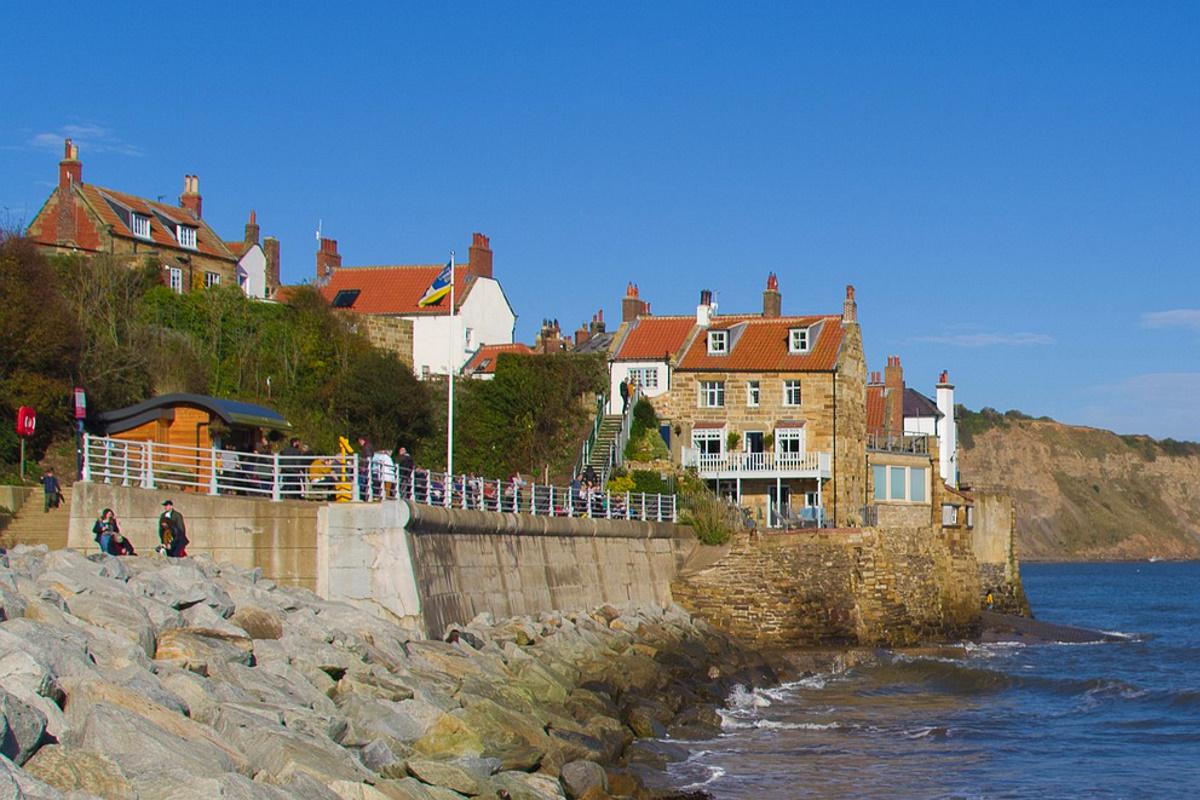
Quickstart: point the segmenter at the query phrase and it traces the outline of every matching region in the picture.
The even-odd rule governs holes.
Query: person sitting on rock
[[[131,542],[127,539],[118,531],[113,534],[109,542],[108,553],[115,556],[136,556],[137,554]]]
[[[110,553],[110,544],[114,534],[118,534],[120,530],[114,513],[111,508],[104,508],[93,526],[94,539],[99,546],[102,553]]]

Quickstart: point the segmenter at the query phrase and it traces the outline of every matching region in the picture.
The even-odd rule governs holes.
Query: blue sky
[[[464,257],[472,230],[491,236],[496,270],[518,314],[518,338],[529,341],[546,315],[571,330],[599,308],[615,323],[626,282],[636,281],[656,313],[689,313],[703,287],[714,291],[723,312],[758,310],[768,270],[779,274],[785,314],[838,312],[847,282],[856,285],[870,368],[899,353],[910,385],[930,391],[939,370],[949,369],[961,402],[1158,436],[1200,440],[1200,6],[1194,3],[633,4],[336,4],[212,2],[199,6],[5,4],[0,16],[9,34],[0,53],[0,222],[28,221],[53,188],[64,135],[75,136],[86,180],[150,197],[179,195],[185,173],[199,174],[206,218],[226,238],[238,238],[251,207],[266,234],[281,238],[285,281],[312,277],[315,227],[338,241],[346,264],[439,262],[452,247]]]

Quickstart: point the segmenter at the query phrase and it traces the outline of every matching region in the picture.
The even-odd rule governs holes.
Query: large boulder
[[[595,793],[597,789],[606,793],[608,789],[607,777],[604,769],[600,765],[590,761],[579,760],[564,764],[560,772],[560,780],[568,797],[574,800],[582,797],[589,792]]]
[[[60,745],[46,745],[41,748],[23,766],[28,773],[63,792],[80,791],[107,800],[122,800],[134,796],[134,789],[117,765],[107,758],[97,753],[87,750],[64,747]]]
[[[91,706],[72,736],[72,744],[101,754],[118,764],[124,773],[131,776],[153,775],[170,765],[198,777],[214,777],[223,773],[235,771],[244,764],[223,747],[213,742],[215,733],[183,717],[179,719],[205,731],[203,735],[184,736],[179,734],[191,731],[190,726],[178,725],[170,731],[133,712],[101,701]]]
[[[0,756],[0,798],[13,798],[13,800],[64,800],[62,793],[52,786],[38,779],[16,765],[6,757]]]
[[[132,590],[165,603],[179,611],[198,604],[205,604],[214,609],[221,617],[228,618],[234,611],[234,602],[227,592],[211,580],[197,565],[188,563],[172,563],[157,570],[144,572],[129,580],[129,585]]]
[[[248,758],[257,768],[270,774],[278,781],[286,781],[291,775],[302,773],[325,783],[334,780],[347,780],[353,782],[372,780],[375,776],[370,772],[346,750],[327,740],[322,741],[314,737],[301,736],[286,730],[273,730],[262,728],[240,739],[239,743]]]
[[[161,635],[154,655],[155,660],[190,670],[205,676],[219,664],[236,663],[248,665],[253,664],[253,645],[251,639],[205,628],[182,628],[164,631]]]
[[[17,764],[23,764],[37,749],[42,743],[46,732],[47,720],[46,716],[41,710],[11,694],[0,689],[0,753]]]
[[[481,794],[483,790],[479,780],[467,770],[450,762],[425,759],[409,759],[407,766],[409,773],[426,784],[448,788],[461,794],[472,796]]]
[[[128,596],[108,597],[89,593],[85,595],[72,595],[65,600],[71,614],[119,637],[132,642],[149,658],[155,655],[155,626],[145,611],[138,605],[129,601]]]
[[[279,615],[262,607],[245,603],[238,603],[236,609],[230,618],[230,622],[239,627],[249,636],[253,639],[263,639],[278,640],[283,634],[283,622]]]

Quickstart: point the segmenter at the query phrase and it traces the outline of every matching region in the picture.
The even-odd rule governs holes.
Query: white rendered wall
[[[643,396],[651,398],[666,394],[669,389],[669,371],[666,363],[651,361],[623,361],[610,363],[610,400],[607,412],[611,414],[622,413],[622,401],[620,393],[620,382],[629,376],[631,369],[641,369],[652,368],[657,372],[658,384],[656,388],[649,389],[643,388]]]
[[[413,316],[413,367],[416,375],[421,376],[427,366],[431,374],[445,374],[449,371],[458,372],[473,353],[484,344],[512,344],[516,317],[496,280],[481,278],[476,280],[467,298],[453,318],[453,328],[449,316],[444,314]],[[465,334],[469,328],[471,334],[469,343]],[[450,351],[451,336],[454,342],[454,351]]]
[[[260,245],[253,245],[241,258],[238,263],[238,273],[246,275],[246,280],[242,287],[247,297],[258,299],[266,298],[266,256]]]
[[[937,405],[943,416],[938,434],[940,445],[940,467],[942,478],[948,485],[957,488],[958,484],[957,477],[958,473],[957,464],[957,423],[955,418],[954,401],[954,386],[942,384],[937,387]]]
[[[903,429],[906,434],[914,434],[937,435],[937,422],[935,417],[921,417],[905,417]]]

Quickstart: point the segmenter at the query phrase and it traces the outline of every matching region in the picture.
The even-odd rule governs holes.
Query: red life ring
[[[34,434],[36,427],[36,412],[34,408],[26,406],[19,407],[16,422],[16,431],[19,437],[28,437]]]

